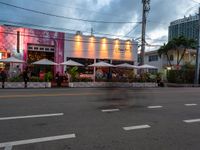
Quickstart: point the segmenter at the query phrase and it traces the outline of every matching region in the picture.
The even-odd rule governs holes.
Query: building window
[[[49,48],[45,48],[45,51],[49,51]]]
[[[173,61],[174,59],[173,55],[170,55],[170,61]]]
[[[29,46],[28,49],[31,50],[34,48],[31,46]]]
[[[156,61],[158,61],[158,55],[153,55],[149,56],[149,62]]]
[[[6,53],[4,52],[2,52],[1,55],[1,59],[6,57]]]
[[[54,52],[55,50],[56,49],[52,46],[36,45],[28,45],[28,51],[34,51],[47,52]]]

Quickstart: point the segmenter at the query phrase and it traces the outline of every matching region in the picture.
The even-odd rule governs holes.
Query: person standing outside
[[[58,87],[61,87],[61,79],[60,74],[61,73],[57,72],[55,77],[56,81]]]
[[[16,77],[18,77],[21,73],[21,68],[20,70],[19,65],[17,65],[16,70]]]
[[[29,79],[28,74],[28,68],[26,68],[23,72],[23,77],[25,85],[25,88],[27,88],[27,83]]]
[[[6,72],[4,70],[3,69],[0,74],[1,75],[2,83],[2,88],[6,87],[5,86],[5,84],[4,86],[7,76]]]

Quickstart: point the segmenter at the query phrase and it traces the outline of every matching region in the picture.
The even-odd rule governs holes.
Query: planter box
[[[141,88],[149,88],[158,87],[158,84],[153,82],[143,82],[145,83],[135,82],[137,83],[132,83],[132,87]]]
[[[4,86],[6,86],[3,88],[24,88],[25,84],[24,86],[24,82],[5,82]]]
[[[85,88],[96,87],[124,87],[145,88],[149,88],[158,87],[157,83],[138,83],[140,82],[133,83],[115,82],[72,82],[68,83],[62,83],[62,87],[80,88],[85,87]],[[28,82],[27,84],[27,88],[52,88],[54,83],[48,82]],[[24,88],[24,82],[5,82],[5,88]],[[2,84],[0,81],[0,88],[2,88]],[[57,86],[56,82],[55,85],[56,86]]]
[[[132,83],[116,82],[70,82],[69,85],[69,87],[75,88],[78,87],[76,88],[80,87],[78,88],[85,87],[130,87],[141,88],[145,88],[143,87],[147,88],[150,87],[148,88],[158,87],[157,83]]]
[[[28,82],[27,84],[27,88],[51,88],[51,83],[49,82]],[[24,88],[25,87],[25,83],[23,82],[5,82],[5,88]],[[2,88],[2,83],[0,83],[0,88]]]
[[[51,88],[51,82],[28,82],[27,85],[28,88]]]
[[[61,87],[68,87],[68,83],[66,82],[62,83],[61,82]]]

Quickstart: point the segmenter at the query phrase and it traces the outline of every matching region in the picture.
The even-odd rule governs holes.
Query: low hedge
[[[188,69],[186,70],[169,70],[167,73],[167,78],[168,82],[173,83],[179,83],[190,84],[194,83],[195,71],[194,69]]]

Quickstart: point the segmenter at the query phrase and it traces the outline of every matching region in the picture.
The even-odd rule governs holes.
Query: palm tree
[[[168,52],[172,50],[175,50],[177,54],[177,63],[176,65],[178,66],[184,57],[185,54],[187,49],[194,48],[192,49],[196,48],[196,47],[195,43],[196,44],[195,40],[191,39],[188,39],[183,36],[179,36],[181,37],[174,38],[171,40],[166,44],[165,44],[158,49],[158,53],[161,58],[162,55],[166,55],[167,57],[168,62],[171,67],[172,65],[170,61]]]
[[[177,52],[177,65],[179,65],[184,56],[187,49],[191,49],[191,48],[195,49],[196,48],[195,43],[196,45],[195,40],[191,39],[188,39],[183,36],[180,36],[180,37],[172,39],[173,42],[175,46],[174,47],[174,48]]]
[[[164,43],[165,44],[158,49],[158,54],[161,59],[162,54],[163,55],[166,55],[168,64],[169,64],[171,68],[172,65],[169,57],[168,51],[169,53],[170,48],[169,50],[169,45],[167,45]]]

